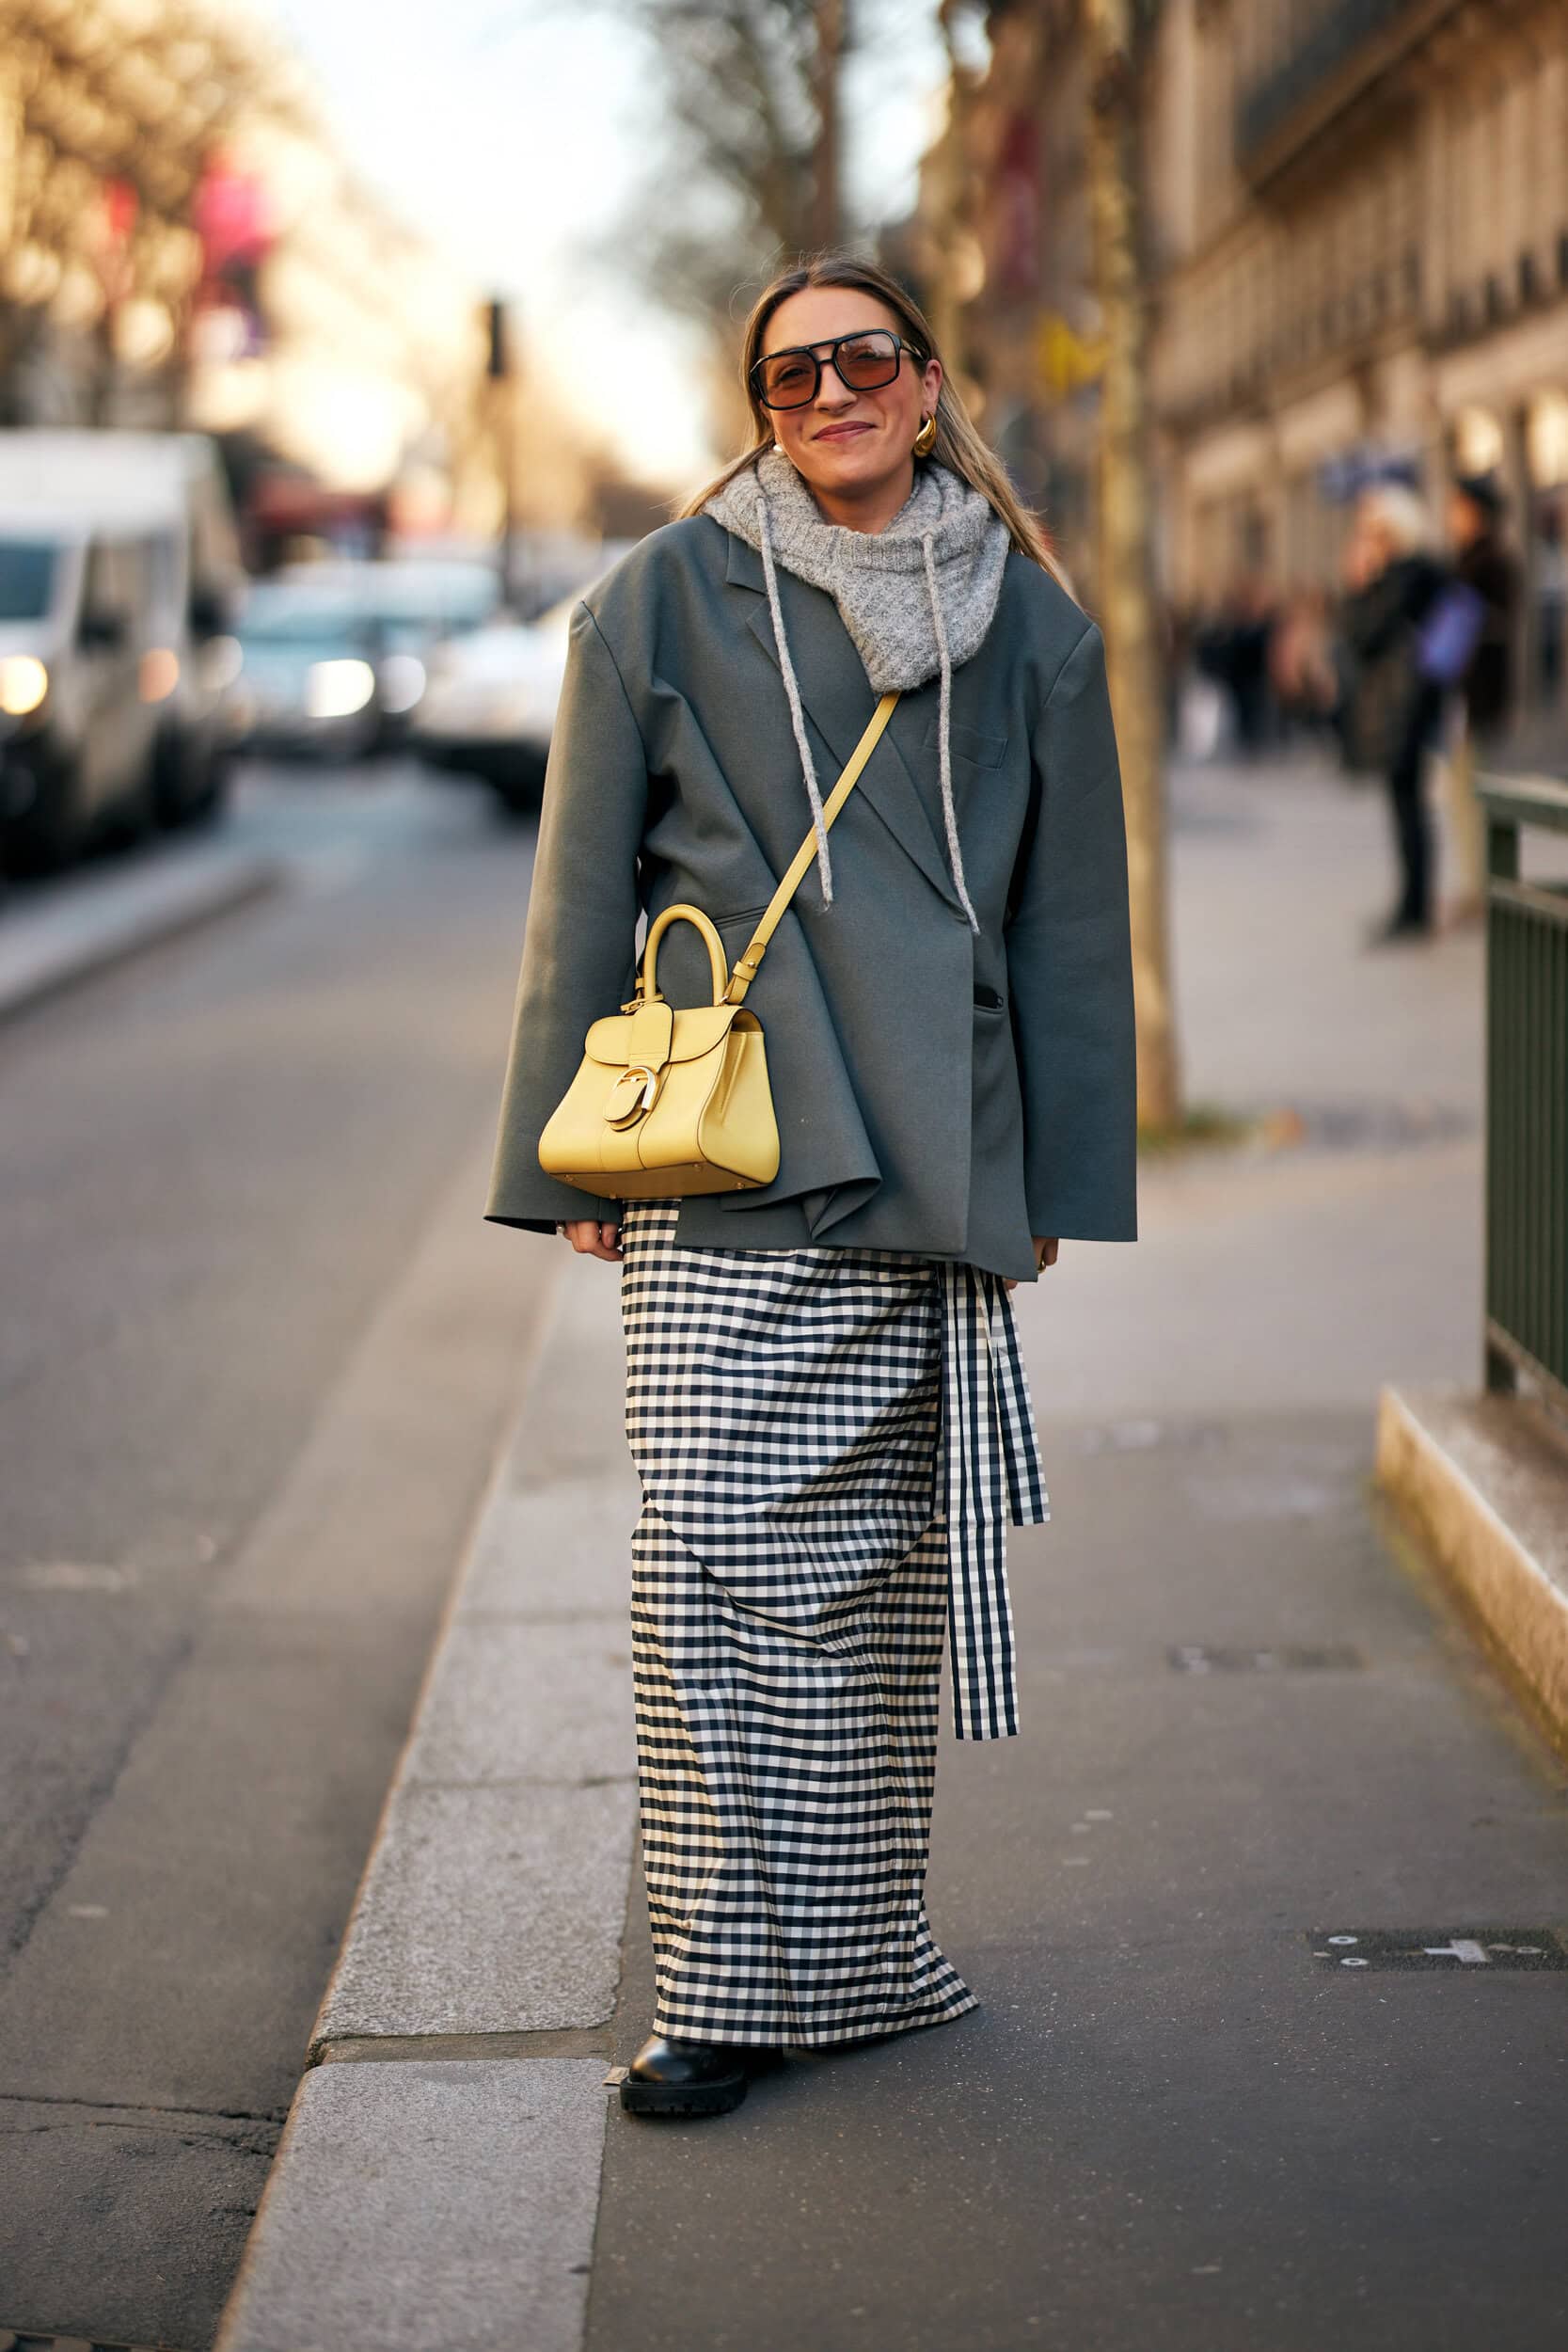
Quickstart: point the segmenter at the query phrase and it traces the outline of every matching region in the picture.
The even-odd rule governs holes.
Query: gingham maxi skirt
[[[658,1993],[653,2030],[673,2038],[736,2044],[830,2045],[947,2020],[975,2001],[933,1941],[924,1905],[944,1625],[952,1625],[955,1726],[960,1737],[997,1737],[1018,1726],[1003,1528],[1049,1517],[1030,1401],[1006,1284],[974,1267],[883,1248],[737,1249],[676,1246],[677,1200],[623,1204],[621,1294],[626,1342],[626,1430],[644,1497],[633,1541],[632,1631],[642,1841]]]

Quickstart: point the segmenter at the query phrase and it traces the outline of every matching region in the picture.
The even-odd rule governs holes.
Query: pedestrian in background
[[[944,1619],[951,1622],[955,1727],[961,1738],[1006,1735],[1018,1724],[1003,1528],[1046,1518],[1048,1503],[1009,1293],[1053,1263],[1061,1236],[1131,1240],[1134,1232],[1134,1055],[1124,824],[1101,644],[947,378],[927,322],[897,282],[860,262],[824,258],[775,278],[750,317],[742,370],[754,432],[746,453],[578,605],[546,789],[489,1216],[619,1265],[627,1354],[626,1429],[644,1497],[631,1549],[634,1668],[643,1850],[658,1989],[652,2033],[622,2085],[623,2105],[641,2114],[722,2112],[745,2095],[747,2052],[831,2048],[959,2017],[975,1997],[932,1938],[924,1902]],[[610,1202],[596,1214],[539,1167],[538,1137],[578,1069],[588,1021],[632,994],[636,919],[693,901],[738,951],[798,848],[803,822],[816,852],[754,980],[781,1136],[777,1179],[756,1189]],[[708,953],[693,926],[677,922],[660,941],[659,994],[709,1001]],[[887,692],[899,701],[828,842],[822,801]]]
[[[1461,678],[1451,723],[1447,768],[1449,809],[1458,873],[1458,888],[1450,912],[1455,921],[1475,920],[1482,910],[1484,891],[1483,830],[1474,787],[1476,765],[1506,730],[1513,713],[1514,629],[1518,595],[1518,565],[1501,536],[1506,502],[1495,477],[1481,475],[1456,478],[1448,497],[1448,523],[1456,577],[1480,601],[1479,624],[1474,651]]]
[[[1258,759],[1275,740],[1275,717],[1271,680],[1271,647],[1277,618],[1268,581],[1250,572],[1237,580],[1227,603],[1226,668],[1233,704],[1237,750],[1243,759]]]
[[[1392,913],[1374,927],[1369,937],[1375,946],[1425,938],[1432,930],[1433,876],[1432,831],[1424,797],[1425,764],[1439,734],[1444,685],[1422,665],[1421,633],[1447,584],[1448,575],[1432,551],[1433,529],[1426,506],[1414,490],[1400,483],[1378,483],[1361,493],[1343,570],[1347,590],[1341,623],[1354,662],[1349,735],[1354,764],[1375,768],[1385,777],[1400,873],[1400,895]]]
[[[1270,645],[1269,667],[1274,698],[1283,728],[1319,736],[1330,723],[1340,686],[1334,660],[1327,593],[1320,586],[1308,585],[1292,592],[1284,598]]]

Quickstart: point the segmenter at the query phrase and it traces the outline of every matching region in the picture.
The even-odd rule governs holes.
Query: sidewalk
[[[8,891],[0,906],[0,1020],[24,1009],[48,995],[246,902],[277,886],[284,879],[284,867],[273,857],[225,840],[161,840],[135,857],[71,873],[55,881]]]
[[[622,1549],[636,1502],[619,1430],[613,1276],[584,1261],[563,1266],[555,1345],[464,1580],[261,2218],[222,2352],[444,2345],[445,2351],[1011,2352],[1033,2343],[1095,2352],[1539,2352],[1568,2322],[1558,2184],[1568,2162],[1565,1782],[1370,1496],[1374,1403],[1384,1380],[1473,1382],[1479,1351],[1480,939],[1371,956],[1357,942],[1388,881],[1382,803],[1327,778],[1282,770],[1178,780],[1178,977],[1193,1099],[1299,1113],[1301,1143],[1149,1165],[1135,1249],[1074,1248],[1019,1304],[1053,1497],[1053,1524],[1010,1534],[1024,1717],[1020,1741],[962,1749],[944,1734],[929,1901],[938,1934],[984,2003],[954,2027],[766,2075],[735,2118],[657,2129],[621,2116],[601,2081],[641,2041],[651,2001],[646,1930],[634,1869]]]

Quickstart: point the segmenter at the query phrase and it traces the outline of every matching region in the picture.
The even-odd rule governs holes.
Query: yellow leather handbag
[[[664,909],[649,926],[633,999],[590,1025],[578,1072],[541,1134],[537,1154],[544,1172],[590,1193],[618,1199],[677,1196],[767,1185],[778,1172],[780,1150],[760,1022],[743,1001],[778,922],[816,854],[815,829],[807,835],[732,973],[726,973],[723,944],[713,921],[699,908],[682,902]],[[708,946],[713,1002],[689,1008],[672,1008],[657,988],[657,952],[663,933],[677,919],[694,924]],[[884,695],[822,810],[830,826],[848,797],[899,699],[895,691]]]

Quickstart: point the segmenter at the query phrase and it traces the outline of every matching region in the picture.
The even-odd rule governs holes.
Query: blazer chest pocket
[[[974,1006],[977,1013],[998,1014],[1005,1009],[1004,998],[999,991],[986,984],[976,984],[974,993]]]
[[[1000,764],[1006,751],[1008,739],[1007,736],[996,736],[956,723],[950,728],[952,753],[980,767],[994,767]],[[924,739],[927,746],[940,752],[940,717],[932,717]]]

